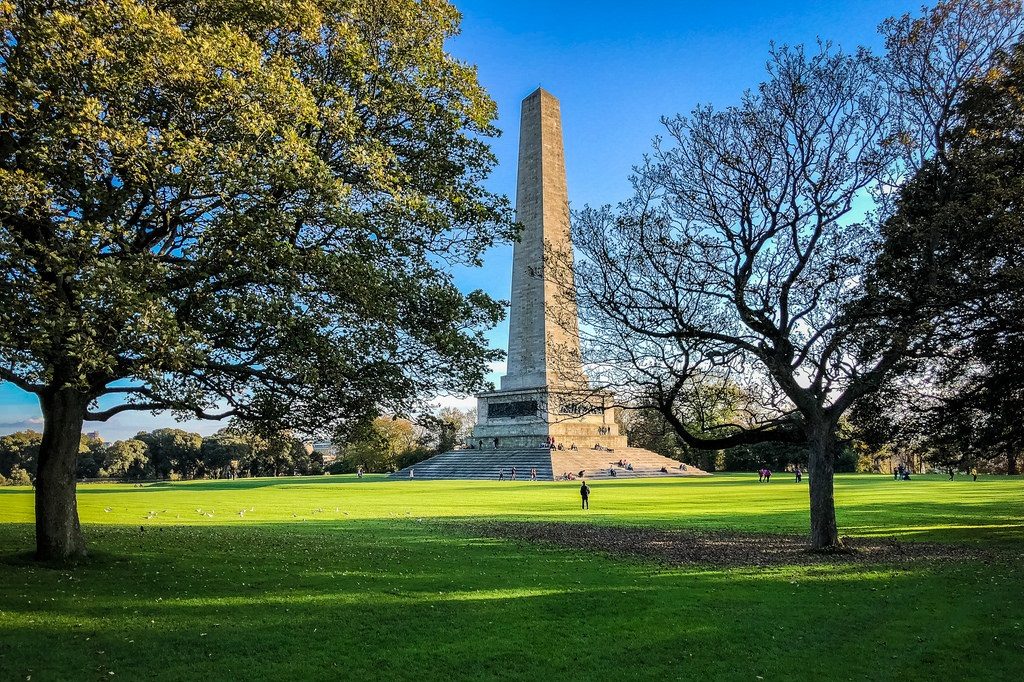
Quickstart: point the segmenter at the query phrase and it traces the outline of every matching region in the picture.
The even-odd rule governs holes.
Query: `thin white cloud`
[[[476,398],[471,396],[464,397],[450,396],[437,396],[430,404],[436,410],[452,407],[462,410],[471,410],[476,408]]]
[[[0,435],[4,435],[20,431],[29,430],[41,431],[43,423],[42,417],[31,417],[25,419],[14,421],[0,423]]]

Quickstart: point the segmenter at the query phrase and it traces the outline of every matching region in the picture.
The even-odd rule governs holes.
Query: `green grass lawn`
[[[806,532],[806,488],[781,477],[765,486],[749,475],[721,475],[708,479],[606,481],[593,484],[592,510],[582,513],[574,483],[407,482],[339,477],[162,484],[140,488],[111,484],[81,485],[78,503],[93,557],[75,569],[38,568],[25,558],[32,545],[31,490],[0,488],[0,680],[132,679],[476,679],[529,678],[649,679],[710,677],[728,679],[1018,679],[1024,672],[1024,480],[999,477],[949,482],[930,476],[901,484],[883,476],[838,476],[837,501],[843,534],[976,544],[997,549],[996,561],[757,568],[671,567],[597,554],[479,537],[437,519],[532,519],[775,532]]]

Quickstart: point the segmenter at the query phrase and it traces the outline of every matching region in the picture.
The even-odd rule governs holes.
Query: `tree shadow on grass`
[[[91,528],[96,560],[73,571],[37,571],[29,567],[0,563],[5,588],[0,616],[0,679],[69,679],[87,677],[151,679],[572,679],[709,677],[719,679],[858,677],[987,677],[1012,669],[1016,652],[991,645],[994,637],[1008,636],[1021,605],[1020,577],[973,565],[940,568],[896,566],[780,567],[769,569],[666,568],[642,562],[614,560],[595,554],[449,533],[440,527],[412,522],[365,521],[346,524],[168,527],[161,535],[123,527]],[[0,526],[0,541],[21,540],[30,527]],[[970,661],[948,651],[981,646],[993,652]],[[807,655],[827,641],[828,656]],[[945,598],[952,588],[965,603]]]

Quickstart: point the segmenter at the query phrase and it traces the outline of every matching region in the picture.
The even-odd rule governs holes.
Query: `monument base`
[[[610,449],[626,447],[626,436],[619,434],[619,426],[615,421],[611,394],[604,391],[582,390],[569,387],[536,387],[494,391],[478,395],[477,423],[468,442],[476,449],[545,448],[553,440],[556,449],[592,449],[596,446]]]
[[[409,480],[511,480],[532,480],[531,476],[534,472],[538,481],[578,480],[646,478],[666,478],[708,476],[706,472],[647,450],[636,448],[561,450],[545,448],[505,448],[480,450],[475,447],[440,454],[391,474],[391,478]]]

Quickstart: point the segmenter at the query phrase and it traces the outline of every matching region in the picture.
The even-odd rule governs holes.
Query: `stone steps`
[[[410,479],[410,469],[414,472],[414,479],[433,480],[498,480],[499,471],[504,470],[506,481],[510,478],[512,466],[517,468],[516,480],[530,480],[530,468],[537,468],[538,480],[554,480],[567,472],[575,474],[584,469],[587,479],[680,477],[707,476],[706,472],[688,465],[685,471],[679,469],[679,462],[643,449],[626,447],[610,451],[588,450],[549,450],[544,448],[461,450],[447,452],[393,473],[389,477],[397,479]],[[633,464],[634,469],[630,471],[616,465],[618,459],[625,459]],[[616,476],[611,476],[609,469],[616,470]],[[667,468],[667,473],[660,472],[662,467]]]
[[[550,451],[542,448],[535,449],[459,450],[444,453],[391,474],[390,478],[409,479],[410,470],[414,471],[414,479],[437,480],[498,480],[499,471],[504,470],[505,479],[510,479],[512,466],[517,468],[516,480],[530,480],[530,468],[537,468],[538,480],[553,480]]]

